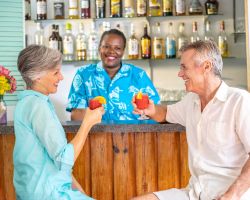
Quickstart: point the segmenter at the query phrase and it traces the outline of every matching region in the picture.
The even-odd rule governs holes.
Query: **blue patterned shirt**
[[[149,95],[149,98],[158,104],[160,100],[159,96],[149,77],[147,75],[145,71],[131,64],[122,63],[122,66],[113,79],[111,79],[106,71],[103,67],[101,61],[97,64],[92,64],[81,67],[77,72],[73,80],[68,99],[69,101],[66,110],[68,111],[72,111],[72,109],[84,109],[89,106],[89,100],[97,96],[102,96],[106,98],[107,102],[105,106],[106,113],[103,116],[103,120],[136,120],[139,116],[132,113],[133,109],[131,102],[134,95],[140,91]]]

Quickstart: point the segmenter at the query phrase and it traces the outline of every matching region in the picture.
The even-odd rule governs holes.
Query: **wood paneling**
[[[98,200],[126,200],[132,197],[154,191],[163,190],[174,187],[180,188],[186,186],[190,175],[188,169],[187,146],[185,133],[173,132],[169,133],[91,133],[87,139],[85,145],[76,162],[73,169],[74,175],[87,194]],[[12,155],[14,144],[14,134],[0,135],[0,194],[1,200],[15,200],[15,194],[13,186],[13,166]],[[74,133],[68,133],[67,137],[69,141],[74,137]]]

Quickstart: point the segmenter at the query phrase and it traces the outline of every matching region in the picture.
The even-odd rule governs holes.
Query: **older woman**
[[[83,146],[89,131],[93,125],[100,122],[103,114],[103,108],[99,108],[92,111],[88,109],[79,130],[74,138],[68,144],[67,142],[64,130],[57,117],[53,106],[48,96],[49,94],[56,93],[59,82],[63,79],[61,72],[61,53],[56,50],[50,49],[44,46],[31,45],[20,52],[18,59],[18,69],[22,76],[27,86],[27,90],[20,92],[17,103],[14,118],[15,135],[16,137],[13,156],[14,162],[14,184],[17,196],[17,200],[59,200],[66,199],[79,200],[92,199],[85,195],[81,187],[72,175],[72,167],[80,152]]]

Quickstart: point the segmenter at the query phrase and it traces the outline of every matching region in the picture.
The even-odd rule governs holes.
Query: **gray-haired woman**
[[[16,137],[13,156],[14,162],[14,184],[18,200],[56,200],[61,199],[83,200],[92,198],[85,195],[80,185],[75,179],[72,174],[72,167],[79,154],[82,149],[90,128],[95,124],[100,122],[103,114],[103,107],[99,108],[92,111],[88,109],[82,124],[75,137],[68,144],[67,142],[64,130],[57,117],[53,106],[48,96],[49,94],[56,93],[59,82],[63,79],[61,72],[61,62],[62,58],[60,52],[56,50],[50,49],[44,46],[32,45],[21,51],[18,57],[18,68],[27,86],[27,90],[21,91],[18,97],[19,100],[16,106],[14,117],[15,138]]]

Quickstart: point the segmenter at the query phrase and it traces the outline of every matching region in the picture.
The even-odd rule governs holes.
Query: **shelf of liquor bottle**
[[[52,19],[40,20],[36,19],[32,20],[26,20],[26,22],[32,21],[37,22],[52,22],[50,23],[57,21],[87,21],[91,20],[98,21],[104,21],[109,20],[113,21],[122,20],[131,20],[142,19],[146,19],[150,21],[150,19],[179,19],[189,17],[193,18],[202,17],[206,17],[221,16],[224,14],[220,13],[219,14],[209,15],[204,14],[200,15],[180,15],[162,16],[151,16],[127,17],[114,17],[96,18],[89,18],[69,19],[71,18],[63,19]]]

